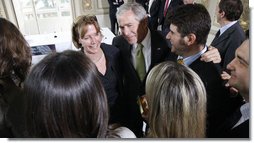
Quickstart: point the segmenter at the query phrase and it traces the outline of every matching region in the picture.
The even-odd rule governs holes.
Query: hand
[[[225,71],[223,71],[221,75],[221,78],[224,80],[228,80],[232,77]]]
[[[236,88],[232,87],[231,88],[228,82],[225,84],[225,86],[230,88],[230,91],[231,95],[235,96],[236,95],[238,94],[238,90]],[[227,72],[223,71],[221,75],[221,78],[224,80],[229,80],[231,77]]]
[[[221,61],[221,57],[219,52],[218,49],[212,46],[209,46],[208,49],[208,51],[203,54],[202,56],[201,54],[201,61],[210,62],[212,61],[214,63],[220,63]]]
[[[142,117],[147,121],[148,117],[148,109],[149,111],[148,107],[148,103],[146,97],[146,95],[142,95],[144,96],[140,96],[139,99],[139,104],[141,112]]]

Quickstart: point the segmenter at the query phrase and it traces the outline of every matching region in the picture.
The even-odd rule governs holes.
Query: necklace
[[[99,62],[102,58],[104,54],[103,55],[103,51],[99,59],[95,61],[93,61],[95,64]]]

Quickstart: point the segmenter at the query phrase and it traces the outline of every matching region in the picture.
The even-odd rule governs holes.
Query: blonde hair
[[[189,68],[179,64],[171,62],[163,62],[152,69],[147,78],[146,87],[146,91],[149,109],[148,117],[148,121],[150,128],[148,136],[150,137],[173,138],[201,138],[205,137],[206,115],[206,91],[202,81],[198,75],[193,71]]]

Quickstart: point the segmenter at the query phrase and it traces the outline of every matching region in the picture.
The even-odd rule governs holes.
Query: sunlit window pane
[[[62,32],[70,31],[71,24],[72,22],[72,18],[71,1],[69,0],[12,0],[13,2],[14,8],[17,15],[18,23],[21,31],[26,35],[41,34],[45,33]]]

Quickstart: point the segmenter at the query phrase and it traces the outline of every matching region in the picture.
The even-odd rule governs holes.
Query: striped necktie
[[[135,68],[138,74],[141,81],[143,81],[144,78],[146,73],[145,64],[144,56],[142,51],[143,47],[143,46],[142,44],[138,44],[137,46],[135,58],[136,58],[136,66]]]
[[[165,17],[168,9],[169,3],[168,5],[169,1],[170,0],[166,0],[165,2],[164,11],[164,17]]]

